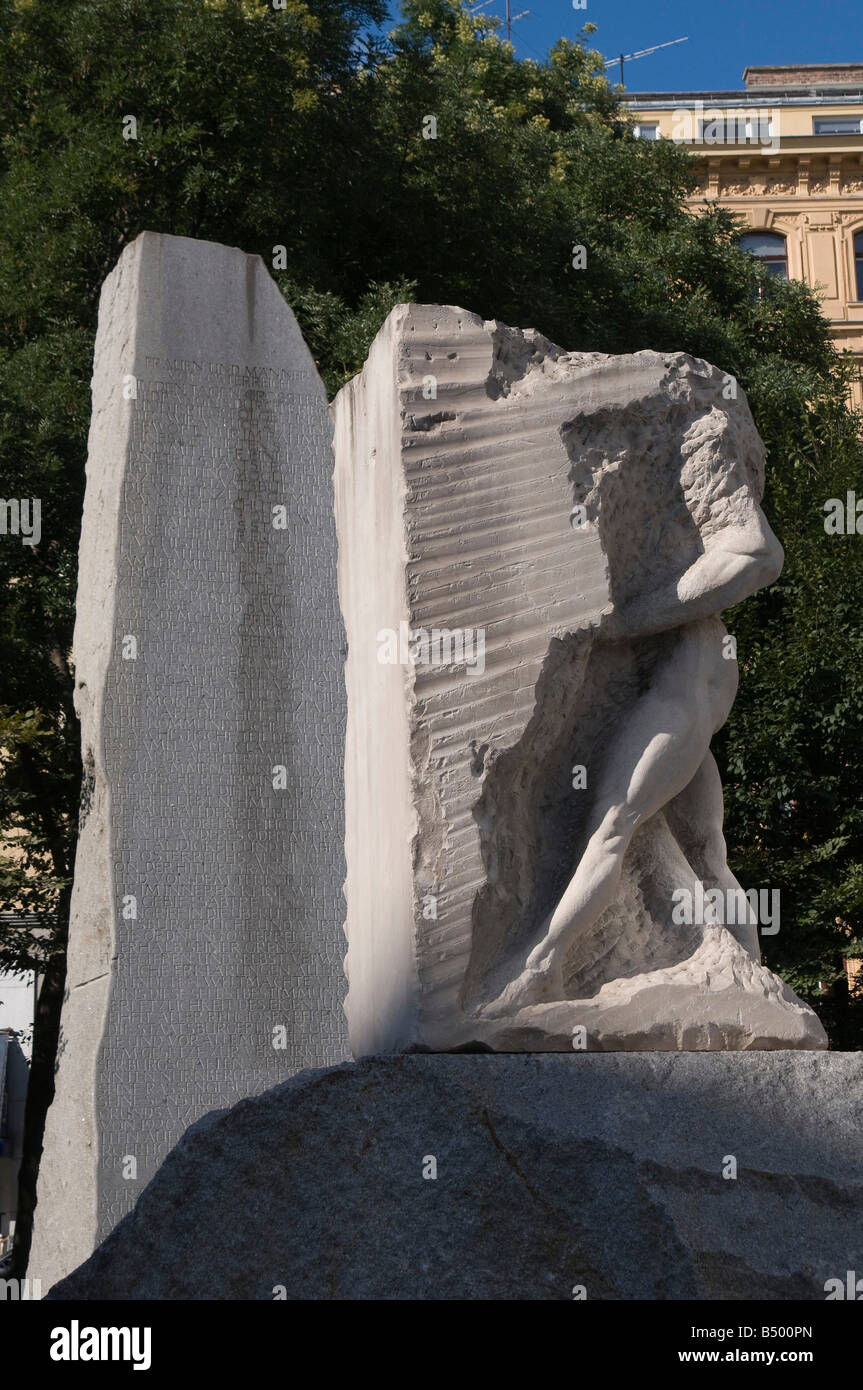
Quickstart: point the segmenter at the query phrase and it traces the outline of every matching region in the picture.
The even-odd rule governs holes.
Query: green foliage
[[[331,396],[362,369],[371,343],[389,313],[397,304],[416,301],[416,283],[402,279],[394,283],[372,283],[353,308],[331,292],[314,290],[299,283],[285,272],[274,272],[274,278],[302,325],[305,338]]]
[[[858,754],[863,728],[861,692],[863,574],[855,535],[825,535],[824,503],[858,488],[863,472],[859,425],[845,405],[842,367],[830,374],[791,370],[787,361],[766,359],[758,366],[757,383],[761,430],[770,444],[769,512],[786,550],[785,570],[777,584],[727,616],[738,639],[742,679],[738,698],[722,740],[727,769],[726,795],[729,847],[742,879],[782,890],[782,927],[778,936],[765,942],[767,960],[803,993],[815,995],[842,980],[843,958],[863,955],[863,769]]]
[[[61,7],[46,0],[0,0],[0,473],[3,496],[42,499],[42,542],[33,548],[7,536],[0,542],[0,828],[14,850],[0,877],[0,909],[33,912],[58,926],[50,936],[3,927],[0,967],[42,964],[51,947],[63,952],[81,765],[69,665],[89,407],[89,382],[100,285],[125,244],[145,228],[223,241],[270,255],[273,244],[288,242],[293,266],[314,303],[316,283],[328,287],[330,267],[338,263],[345,222],[329,215],[348,141],[357,127],[348,95],[355,87],[357,34],[384,15],[380,0],[293,0],[285,11],[237,0],[70,0]],[[359,358],[354,338],[363,320],[364,280],[354,306],[345,309],[339,339],[347,371]],[[138,140],[122,138],[126,115],[136,116]]]
[[[405,0],[401,23],[384,39],[382,0],[291,0],[284,11],[254,0],[0,0],[0,465],[4,495],[43,498],[42,544],[0,543],[1,823],[14,830],[28,859],[0,880],[0,909],[22,901],[46,914],[64,903],[71,869],[79,769],[67,657],[71,644],[76,549],[82,499],[92,346],[100,285],[124,246],[144,228],[237,244],[273,263],[273,247],[286,247],[288,269],[274,275],[298,317],[331,393],[358,370],[387,311],[400,300],[457,303],[485,316],[538,329],[570,350],[690,350],[738,377],[768,447],[767,511],[788,553],[782,580],[730,615],[743,673],[740,695],[718,749],[727,782],[729,854],[745,885],[782,888],[782,931],[766,942],[770,960],[806,992],[839,976],[842,956],[863,950],[859,773],[861,567],[854,537],[825,537],[822,504],[863,479],[859,423],[847,409],[845,376],[811,290],[777,282],[735,247],[732,216],[714,207],[694,218],[684,204],[693,183],[690,154],[669,142],[637,142],[587,38],[557,43],[545,62],[518,60],[487,17],[454,0]],[[0,941],[0,963],[23,959],[18,945]],[[575,245],[587,248],[587,270],[572,268]],[[122,138],[127,115],[137,119],[137,140]]]
[[[57,921],[67,907],[71,881],[70,849],[74,822],[45,813],[45,790],[53,794],[55,805],[66,802],[78,792],[74,748],[63,742],[47,718],[36,711],[0,711],[0,747],[15,751],[5,759],[0,787],[0,817],[11,852],[0,858],[0,901],[6,909],[13,903],[19,919],[4,924],[0,950],[3,970],[22,971],[44,966],[51,955],[62,947],[62,934],[57,931]],[[30,923],[34,917],[39,925],[34,929]]]

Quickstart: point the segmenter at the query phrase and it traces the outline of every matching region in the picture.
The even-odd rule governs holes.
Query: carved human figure
[[[739,888],[727,867],[722,827],[723,807],[719,773],[709,747],[712,737],[726,721],[738,687],[737,662],[729,658],[727,631],[717,615],[779,577],[784,553],[743,477],[737,480],[750,492],[751,503],[735,524],[721,526],[706,535],[703,550],[694,563],[660,589],[602,615],[601,640],[633,642],[664,631],[676,634],[655,670],[650,688],[632,705],[609,738],[604,762],[598,771],[584,849],[568,885],[519,972],[498,997],[479,1011],[486,1018],[502,1017],[526,1005],[565,998],[563,971],[567,952],[574,939],[591,927],[615,898],[620,882],[624,856],[634,833],[642,823],[665,807],[671,830],[685,839],[696,822],[701,828],[700,858],[719,889]],[[728,927],[757,962],[760,958],[755,920]]]

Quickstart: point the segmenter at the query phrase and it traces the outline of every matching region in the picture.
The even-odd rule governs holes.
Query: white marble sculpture
[[[619,357],[564,352],[535,332],[511,329],[456,308],[401,306],[388,317],[363,370],[333,403],[340,595],[347,632],[346,858],[348,1017],[354,1053],[484,1046],[500,1050],[707,1050],[827,1046],[817,1016],[760,962],[757,915],[727,867],[719,777],[709,743],[728,716],[738,683],[735,647],[718,614],[778,577],[783,553],[762,512],[763,450],[742,392],[715,368],[684,355],[645,352]]]

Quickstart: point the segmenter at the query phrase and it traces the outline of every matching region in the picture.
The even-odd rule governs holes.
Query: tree
[[[99,289],[124,246],[144,228],[237,244],[273,263],[273,247],[286,247],[286,269],[273,272],[300,320],[331,392],[358,370],[385,314],[400,298],[460,304],[484,315],[539,329],[571,350],[690,350],[734,375],[748,394],[769,451],[767,509],[789,557],[781,583],[732,614],[745,680],[718,752],[725,765],[731,859],[748,884],[783,888],[782,929],[768,955],[806,993],[841,974],[841,957],[860,952],[862,866],[855,753],[861,677],[855,621],[862,573],[853,537],[826,537],[820,508],[861,476],[860,424],[847,408],[844,377],[814,296],[803,284],[778,284],[736,247],[734,219],[716,208],[694,218],[684,202],[693,183],[691,156],[670,142],[638,142],[585,36],[556,44],[545,61],[518,60],[489,20],[456,0],[405,0],[402,22],[385,39],[383,0],[289,0],[284,11],[255,0],[0,0],[0,454],[7,497],[42,499],[42,538],[34,547],[5,536],[0,544],[0,823],[23,857],[3,864],[0,909],[25,906],[40,916],[42,933],[6,929],[0,941],[0,967],[38,966],[47,976],[36,1034],[27,1144],[30,1199],[53,1075],[80,776],[70,660],[92,353]]]
[[[44,976],[34,1034],[16,1248],[19,1271],[23,1273],[45,1113],[52,1096],[80,779],[79,735],[72,700],[71,650],[77,542],[83,493],[90,374],[99,289],[124,244],[145,227],[242,244],[252,250],[288,239],[295,268],[312,285],[338,257],[338,245],[324,193],[336,183],[344,137],[351,128],[350,92],[361,29],[382,19],[381,0],[318,0],[277,11],[264,4],[202,4],[192,0],[70,0],[64,6],[0,0],[0,451],[6,496],[41,502],[41,540],[33,547],[4,536],[0,551],[0,771],[0,814],[5,842],[16,854],[3,860],[0,909],[36,913],[43,927],[5,926],[0,941],[0,968],[35,968]],[[296,199],[304,209],[302,219],[282,214]]]

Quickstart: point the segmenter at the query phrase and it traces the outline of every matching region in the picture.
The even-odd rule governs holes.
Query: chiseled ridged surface
[[[456,1018],[470,950],[473,901],[485,880],[474,808],[478,797],[476,730],[497,750],[518,742],[530,717],[551,630],[566,633],[595,615],[608,597],[599,545],[582,546],[574,583],[567,453],[556,436],[554,404],[543,400],[537,411],[490,410],[489,382],[498,381],[502,398],[517,366],[481,319],[458,309],[402,305],[391,314],[373,346],[364,371],[333,402],[340,593],[348,638],[347,839],[348,1016],[355,1051],[375,1051],[416,1042],[418,1013],[427,1025]],[[412,629],[485,629],[485,671],[381,667],[377,662],[377,633],[406,621]],[[437,896],[437,919],[414,937],[412,924],[428,892]],[[513,334],[513,346],[523,357],[531,353],[522,335]],[[537,443],[551,455],[545,468],[537,468]],[[433,376],[436,399],[424,399],[423,386]],[[389,759],[396,765],[389,785],[382,765]],[[376,860],[381,837],[394,849]]]
[[[677,637],[666,631],[630,644],[603,640],[603,622],[619,605],[650,594],[695,562],[710,534],[751,521],[763,488],[763,450],[743,394],[728,401],[721,372],[686,355],[645,352],[620,357],[565,352],[532,330],[516,330],[449,306],[400,306],[387,318],[363,370],[333,402],[340,598],[347,632],[346,855],[348,1019],[355,1056],[421,1045],[440,1049],[483,1041],[502,1050],[566,1047],[566,1029],[544,1027],[549,1004],[526,1011],[520,1026],[477,1024],[477,1007],[507,981],[502,972],[552,910],[577,860],[589,802],[571,795],[574,763],[597,766],[596,750],[634,706]],[[638,830],[626,854],[618,897],[569,955],[569,1000],[589,1000],[591,1019],[601,1019],[595,996],[618,981],[662,985],[654,1038],[640,1004],[627,1038],[624,997],[607,1035],[594,1023],[592,1047],[822,1047],[821,1024],[768,971],[755,967],[727,930],[707,950],[717,979],[715,1026],[703,998],[678,1025],[682,1004],[701,987],[684,966],[705,943],[701,928],[670,927],[670,895],[677,884],[693,885],[700,875],[660,811]],[[380,664],[377,654],[382,634],[402,625],[410,630],[483,632],[485,670],[462,664]],[[750,1027],[739,1006],[746,992],[754,1009]],[[572,526],[576,506],[585,506],[589,525]],[[712,617],[718,643],[726,630]]]
[[[596,538],[584,540],[574,557],[570,465],[559,431],[568,410],[564,392],[507,410],[506,394],[529,360],[560,353],[543,339],[492,325],[460,309],[402,305],[388,317],[362,374],[344,388],[333,405],[340,591],[348,635],[347,863],[348,1015],[355,1050],[366,1052],[407,1045],[455,1022],[472,946],[471,922],[474,903],[486,880],[475,810],[482,785],[477,762],[518,742],[534,710],[536,685],[547,657],[550,633],[564,634],[595,622],[608,597],[604,558]],[[440,668],[375,669],[377,632],[403,621],[413,629],[484,629],[484,673]],[[384,794],[375,764],[384,759],[380,726],[393,730],[388,752],[403,774],[383,833],[398,850],[397,894],[385,859],[365,882],[377,839],[368,814]],[[396,954],[403,970],[398,1008],[380,978]],[[377,472],[368,485],[386,499],[387,527],[382,527],[383,506],[363,507],[363,468]],[[357,706],[384,680],[391,700],[358,717]],[[437,897],[437,919],[412,932],[427,893]],[[587,353],[566,359],[586,364],[606,360]],[[429,376],[435,381],[435,399],[423,398]],[[375,594],[361,608],[357,591]],[[404,973],[412,973],[414,989],[404,984]]]
[[[547,657],[551,635],[564,635],[595,621],[609,597],[605,561],[597,535],[575,545],[569,516],[573,505],[568,459],[559,428],[573,407],[545,390],[507,410],[507,389],[532,355],[541,360],[551,345],[452,311],[438,318],[429,334],[429,308],[414,308],[404,326],[399,368],[408,563],[407,572],[412,627],[485,630],[485,672],[473,674],[416,666],[413,723],[428,734],[415,740],[412,774],[419,799],[431,788],[438,805],[434,825],[420,823],[416,873],[418,895],[436,891],[438,920],[417,935],[417,965],[420,988],[419,1034],[456,1015],[472,945],[473,904],[486,881],[475,809],[481,784],[476,768],[519,741],[535,708],[537,683]],[[422,378],[430,372],[437,378],[437,402],[421,400]],[[501,384],[497,408],[492,408],[489,390]],[[429,425],[428,420],[452,412],[456,418]]]

